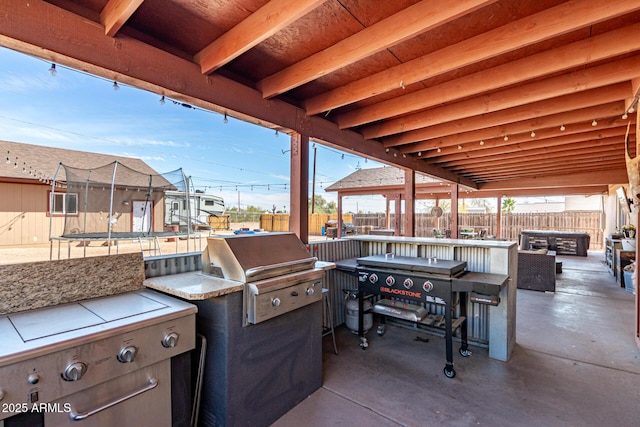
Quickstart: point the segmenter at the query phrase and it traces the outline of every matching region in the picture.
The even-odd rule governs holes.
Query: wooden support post
[[[405,205],[404,228],[404,236],[408,236],[412,237],[415,236],[415,171],[411,170],[405,170],[404,184],[405,188],[404,192],[405,194]]]
[[[495,237],[499,239],[501,235],[501,208],[502,198],[500,195],[497,199],[497,209],[496,222],[497,220],[496,229],[496,235]]]
[[[458,204],[459,188],[458,184],[451,184],[451,218],[450,222],[451,238],[459,238],[458,231]]]
[[[291,159],[290,157],[291,171],[290,200],[291,207],[290,212],[290,231],[294,232],[304,244],[308,243],[308,196],[309,166],[308,162],[309,154],[309,137],[294,133],[291,136]]]
[[[394,235],[398,236],[401,235],[402,219],[401,195],[402,194],[398,193],[394,195],[395,203],[394,230]]]

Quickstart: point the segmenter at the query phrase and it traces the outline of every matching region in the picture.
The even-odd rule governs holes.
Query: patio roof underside
[[[517,0],[402,0],[390,1],[368,0],[143,0],[4,0],[0,5],[0,45],[113,80],[158,93],[175,100],[285,132],[296,132],[322,143],[395,166],[416,170],[452,183],[479,195],[594,194],[606,191],[607,185],[628,183],[625,165],[625,136],[628,129],[630,155],[635,156],[637,95],[640,82],[640,0],[601,1]]]

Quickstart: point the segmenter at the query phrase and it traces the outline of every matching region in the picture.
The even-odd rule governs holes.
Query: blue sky
[[[255,205],[270,211],[273,205],[289,212],[289,136],[281,134],[276,136],[274,131],[231,118],[225,124],[222,115],[199,109],[189,109],[168,100],[162,106],[158,95],[121,84],[115,91],[112,82],[58,65],[55,78],[49,74],[50,63],[4,48],[0,49],[0,139],[17,142],[140,158],[160,173],[182,168],[186,175],[191,176],[196,189],[223,196],[227,206],[239,206]],[[335,193],[323,192],[325,187],[353,172],[357,168],[381,167],[378,163],[317,144],[316,193],[331,201],[336,201]],[[343,199],[343,211],[383,212],[385,204],[381,197],[359,197]]]

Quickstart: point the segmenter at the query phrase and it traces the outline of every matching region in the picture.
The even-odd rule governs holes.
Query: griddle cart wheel
[[[366,350],[364,349],[368,348],[368,342],[366,338],[365,337],[361,337],[360,339],[360,343],[359,345],[361,349]]]
[[[378,336],[383,336],[385,333],[385,325],[383,324],[379,324],[381,325],[378,325],[376,332]]]
[[[446,365],[444,369],[444,373],[446,377],[450,378],[454,378],[456,374],[455,371],[452,366]]]
[[[467,349],[468,348],[462,348],[462,346],[459,350],[460,355],[464,357],[468,357],[472,355],[472,351]]]

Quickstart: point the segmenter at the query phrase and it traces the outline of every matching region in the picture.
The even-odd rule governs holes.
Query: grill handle
[[[255,276],[258,276],[267,272],[290,269],[290,272],[294,272],[313,267],[313,266],[317,260],[317,257],[312,257],[310,258],[290,261],[286,261],[281,263],[272,264],[267,266],[259,266],[251,268],[246,270],[245,274],[248,281]]]
[[[152,389],[156,388],[158,384],[158,380],[152,377],[145,386],[131,393],[106,403],[98,407],[89,410],[84,412],[77,413],[72,410],[69,415],[73,421],[80,421],[85,419],[95,414],[134,397]]]
[[[385,256],[385,260],[388,260],[389,258],[393,259],[395,258],[395,254],[393,253],[385,253],[384,258]]]

